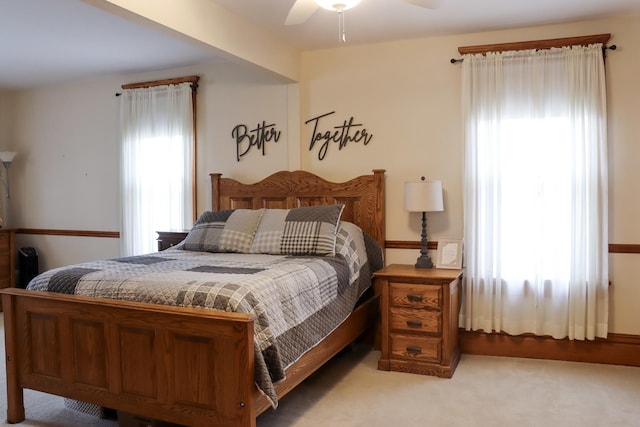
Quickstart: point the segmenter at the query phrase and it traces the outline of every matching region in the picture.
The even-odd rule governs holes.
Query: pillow
[[[336,236],[335,254],[343,256],[350,268],[351,275],[353,276],[358,273],[364,261],[366,261],[366,252],[364,248],[363,232],[361,228],[351,222],[340,221],[338,225]]]
[[[208,252],[233,252],[248,253],[257,228],[265,209],[254,210],[244,209],[236,209],[238,210],[208,211],[203,213],[188,234],[182,247],[184,250]]]
[[[313,206],[289,209],[266,209],[262,217],[251,246],[250,253],[280,254],[291,255],[335,255],[335,247],[337,227],[344,205],[340,204],[322,206]]]
[[[203,212],[197,220],[195,224],[207,223],[212,222],[226,222],[229,217],[235,210],[231,209],[229,210],[211,211],[207,211]]]

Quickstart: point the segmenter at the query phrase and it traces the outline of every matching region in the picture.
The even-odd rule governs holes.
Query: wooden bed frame
[[[254,385],[253,334],[253,316],[246,314],[231,313],[13,289],[2,290],[5,326],[8,423],[18,423],[25,419],[23,388],[33,389],[151,418],[192,426],[256,426],[256,416],[271,406]],[[211,173],[212,208],[216,210],[234,208],[282,208],[339,203],[346,204],[341,219],[357,223],[384,246],[384,170],[374,170],[372,175],[364,175],[343,183],[332,183],[305,171],[279,172],[255,184],[246,185]],[[373,325],[378,312],[378,298],[374,297],[356,308],[347,320],[324,340],[286,370],[286,378],[275,386],[279,398],[283,396],[337,353]]]

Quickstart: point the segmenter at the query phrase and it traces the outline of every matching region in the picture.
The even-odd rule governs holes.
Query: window
[[[504,120],[501,125],[501,139],[504,143],[499,149],[500,160],[494,166],[496,170],[484,170],[483,174],[499,175],[497,193],[501,196],[496,207],[498,215],[502,222],[499,236],[503,277],[512,282],[522,283],[536,277],[546,278],[555,277],[567,282],[570,269],[570,225],[572,177],[566,165],[571,161],[569,117],[556,117],[545,119],[524,118]],[[492,163],[487,159],[478,159],[486,166]],[[479,141],[480,146],[486,147],[489,141]],[[489,150],[482,150],[483,155],[489,155]],[[481,131],[480,135],[488,135]]]
[[[465,113],[465,294],[461,320],[467,330],[501,331],[513,334],[532,333],[560,338],[582,339],[606,336],[608,316],[606,100],[604,85],[604,68],[601,45],[591,45],[539,50],[512,51],[482,55],[465,55],[463,66],[463,102]]]
[[[148,87],[125,89],[121,97],[121,113],[122,155],[121,164],[122,218],[122,255],[127,256],[153,252],[157,249],[156,232],[162,230],[181,230],[189,227],[193,222],[194,188],[193,174],[194,166],[194,97],[192,83],[184,82],[176,84],[165,84]]]

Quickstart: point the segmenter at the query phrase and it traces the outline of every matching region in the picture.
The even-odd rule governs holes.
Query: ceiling
[[[0,0],[0,88],[20,88],[112,74],[145,71],[218,61],[213,50],[182,38],[172,37],[169,32],[163,32],[131,22],[78,0]],[[362,0],[361,4],[345,12],[347,44],[355,44],[482,31],[583,20],[605,16],[640,15],[640,0],[439,0],[439,6],[431,10],[418,7],[399,0]],[[338,18],[335,12],[320,9],[304,24],[286,27],[283,23],[294,0],[210,0],[245,18],[249,25],[259,25],[300,49],[318,49],[338,46]]]
[[[69,81],[119,73],[125,73],[176,67],[210,60],[212,53],[199,46],[126,20],[78,0],[0,0],[0,88],[17,88]]]
[[[485,31],[533,25],[547,24],[634,13],[640,15],[640,0],[634,0],[440,0],[434,1],[438,6],[433,9],[421,8],[402,0],[361,0],[360,4],[345,12],[347,44],[360,44],[395,39],[404,39]],[[282,25],[294,0],[211,0],[230,10],[242,15],[288,40],[293,44],[306,49],[314,49],[338,46],[338,20],[336,12],[320,9],[304,24],[293,26]]]

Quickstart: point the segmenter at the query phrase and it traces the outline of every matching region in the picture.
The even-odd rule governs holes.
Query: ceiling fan
[[[337,11],[339,19],[339,38],[341,42],[346,42],[344,27],[344,11],[349,9],[359,4],[361,0],[296,0],[291,8],[285,21],[285,25],[298,25],[305,22],[321,7],[328,10]],[[440,0],[395,0],[401,1],[425,8],[430,9],[436,8]]]
[[[339,12],[349,9],[359,4],[361,0],[296,0],[289,12],[284,25],[297,25],[306,22],[320,7]],[[396,0],[411,4],[428,9],[435,9],[441,0]]]

